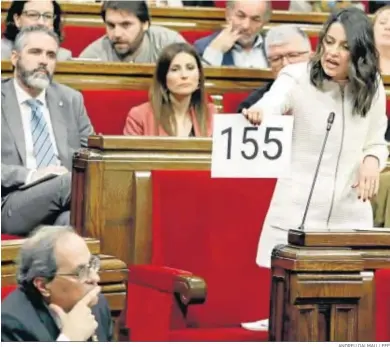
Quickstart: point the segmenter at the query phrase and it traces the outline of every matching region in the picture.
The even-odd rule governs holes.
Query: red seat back
[[[381,342],[386,342],[390,341],[390,269],[383,269],[385,270],[380,270],[375,273],[376,303],[376,341]]]
[[[317,47],[319,39],[319,36],[317,35],[310,35],[309,37],[311,45],[313,51],[315,51]]]
[[[123,130],[126,118],[128,113],[132,107],[137,106],[148,101],[148,91],[144,90],[82,90],[86,108],[96,133],[101,133],[104,135],[123,135]]]
[[[9,285],[7,286],[1,287],[1,301],[2,301],[13,291],[17,288],[17,285]]]
[[[225,8],[226,6],[226,0],[214,0],[214,6],[220,8]]]
[[[244,92],[224,93],[223,98],[222,104],[223,106],[223,112],[226,113],[236,113],[239,105],[242,102],[247,98],[250,93],[251,92]]]
[[[271,2],[273,11],[274,10],[280,10],[287,11],[289,10],[290,2],[289,0],[288,1],[278,0],[272,0]]]
[[[78,57],[83,50],[90,44],[101,36],[105,35],[106,31],[104,26],[91,26],[69,25],[64,25],[64,40],[61,46],[68,49],[72,52],[73,57]]]
[[[1,234],[1,241],[12,240],[16,240],[21,239],[21,237],[13,235],[5,234]]]
[[[190,306],[188,314],[188,325],[194,327],[231,326],[244,322],[267,318],[269,313],[270,287],[270,270],[259,268],[255,262],[260,232],[273,192],[276,180],[272,179],[211,179],[209,171],[152,171],[153,199],[153,227],[152,264],[180,268],[205,278],[208,288],[206,304]]]
[[[387,94],[386,107],[386,112],[389,119],[390,117],[390,94]]]
[[[212,31],[180,31],[180,33],[188,43],[193,44],[199,39],[203,38],[212,34],[214,32]]]

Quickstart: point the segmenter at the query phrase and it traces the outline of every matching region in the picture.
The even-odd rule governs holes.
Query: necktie
[[[28,104],[32,111],[31,122],[31,127],[33,144],[34,152],[37,164],[37,169],[49,166],[50,165],[56,165],[57,160],[49,133],[47,124],[42,111],[42,105],[40,101],[34,99],[26,100],[27,106]]]

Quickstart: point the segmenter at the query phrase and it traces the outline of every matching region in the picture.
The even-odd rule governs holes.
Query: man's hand
[[[61,166],[51,165],[46,167],[38,169],[33,173],[31,177],[30,182],[33,182],[38,180],[50,174],[61,175],[65,174],[69,171],[63,166]]]
[[[218,51],[225,53],[230,50],[240,37],[241,36],[240,31],[239,29],[233,29],[232,23],[231,25],[230,23],[227,27],[222,30],[214,40],[210,43],[210,47]]]
[[[358,198],[364,201],[372,198],[377,195],[379,188],[379,174],[380,176],[379,162],[377,158],[372,156],[367,156],[359,167],[358,178],[354,185],[352,187],[357,189],[358,194]]]
[[[85,295],[73,308],[68,314],[62,308],[54,304],[50,304],[49,306],[58,316],[61,322],[62,326],[61,334],[65,335],[71,341],[87,341],[95,332],[98,326],[90,307],[95,301],[101,289],[97,286]]]
[[[249,120],[251,124],[256,125],[260,125],[263,119],[263,115],[261,110],[257,109],[253,109],[249,108],[250,109],[243,109],[242,112],[245,117]]]

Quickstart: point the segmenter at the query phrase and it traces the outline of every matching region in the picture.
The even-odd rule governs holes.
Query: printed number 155
[[[245,127],[243,133],[242,144],[246,146],[246,151],[241,149],[241,154],[244,159],[249,160],[253,160],[258,156],[259,152],[259,145],[255,138],[251,137],[251,133],[256,132],[260,129],[257,127]],[[280,127],[267,127],[265,133],[264,144],[269,144],[274,143],[277,148],[275,154],[271,155],[268,151],[264,150],[263,149],[262,153],[266,159],[270,160],[277,160],[282,154],[283,150],[283,146],[281,141],[277,138],[272,136],[274,132],[280,132],[284,129]],[[227,151],[226,156],[227,160],[231,160],[232,144],[232,127],[224,129],[221,133],[221,135],[227,135]]]

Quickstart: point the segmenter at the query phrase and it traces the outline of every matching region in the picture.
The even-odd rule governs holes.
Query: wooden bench
[[[155,68],[153,64],[96,63],[92,62],[61,62],[57,65],[55,80],[81,91],[84,97],[86,108],[97,133],[108,135],[119,135],[123,133],[123,129],[128,111],[134,106],[138,105],[148,100],[148,91]],[[266,83],[272,81],[271,71],[267,69],[245,69],[229,67],[214,68],[206,66],[205,70],[206,82],[206,90],[215,105],[218,112],[235,113],[239,103],[245,99],[253,90]],[[12,76],[12,64],[8,61],[2,61],[1,68],[3,78]],[[388,96],[388,103],[390,106],[390,76],[383,76]]]
[[[86,238],[86,242],[91,253],[99,256],[101,260],[101,268],[99,272],[100,279],[100,284],[102,287],[102,292],[107,299],[113,318],[116,320],[121,312],[125,307],[126,302],[127,268],[126,264],[122,261],[113,256],[101,252],[100,241],[96,239]],[[16,275],[17,259],[21,246],[24,241],[23,239],[19,240],[10,240],[1,242],[1,283],[2,287],[16,285]]]
[[[225,9],[221,8],[203,8],[195,7],[173,8],[165,8],[151,7],[150,12],[153,24],[157,21],[176,22],[184,22],[188,23],[187,27],[191,28],[199,26],[203,28],[215,28],[216,25],[225,23]],[[100,15],[101,9],[101,4],[97,3],[61,3],[61,8],[66,22],[75,23],[79,23],[84,22],[92,25],[101,23],[101,19]],[[286,11],[274,10],[271,17],[270,23],[279,23],[322,24],[326,21],[328,14],[324,13],[297,13]],[[3,15],[8,11],[11,1],[2,1],[1,6],[1,11]]]
[[[109,135],[122,135],[126,116],[131,107],[138,105],[148,100],[148,91],[154,71],[155,66],[151,64],[98,63],[86,62],[62,62],[57,65],[55,80],[81,91],[84,96],[86,108],[97,133],[101,133]],[[235,112],[239,102],[244,99],[248,94],[261,85],[272,81],[272,76],[269,70],[225,68],[205,68],[206,82],[206,91],[216,106],[218,112]],[[2,61],[1,68],[3,78],[12,76],[12,66],[9,61]]]
[[[152,7],[150,11],[153,24],[167,27],[179,32],[191,43],[202,37],[206,36],[213,32],[222,28],[225,24],[225,13],[224,9],[216,8],[201,9],[196,7],[192,8],[158,8]],[[71,3],[65,3],[61,5],[64,15],[64,27],[63,25],[65,39],[62,45],[72,51],[74,56],[78,57],[82,50],[90,43],[105,34],[105,28],[100,13],[101,5],[96,3],[85,4]],[[271,27],[283,23],[297,23],[310,36],[313,47],[315,47],[321,26],[327,15],[317,13],[309,14],[291,13],[284,11],[274,11],[270,23],[264,27],[265,32]],[[10,4],[10,1],[3,1],[1,4],[3,23]]]
[[[102,252],[114,255],[128,264],[140,264],[149,263],[151,259],[151,198],[150,177],[152,169],[197,170],[209,170],[211,161],[211,139],[190,139],[134,137],[92,136],[89,140],[89,149],[79,151],[74,157],[72,177],[72,190],[71,223],[82,236],[100,239]]]

